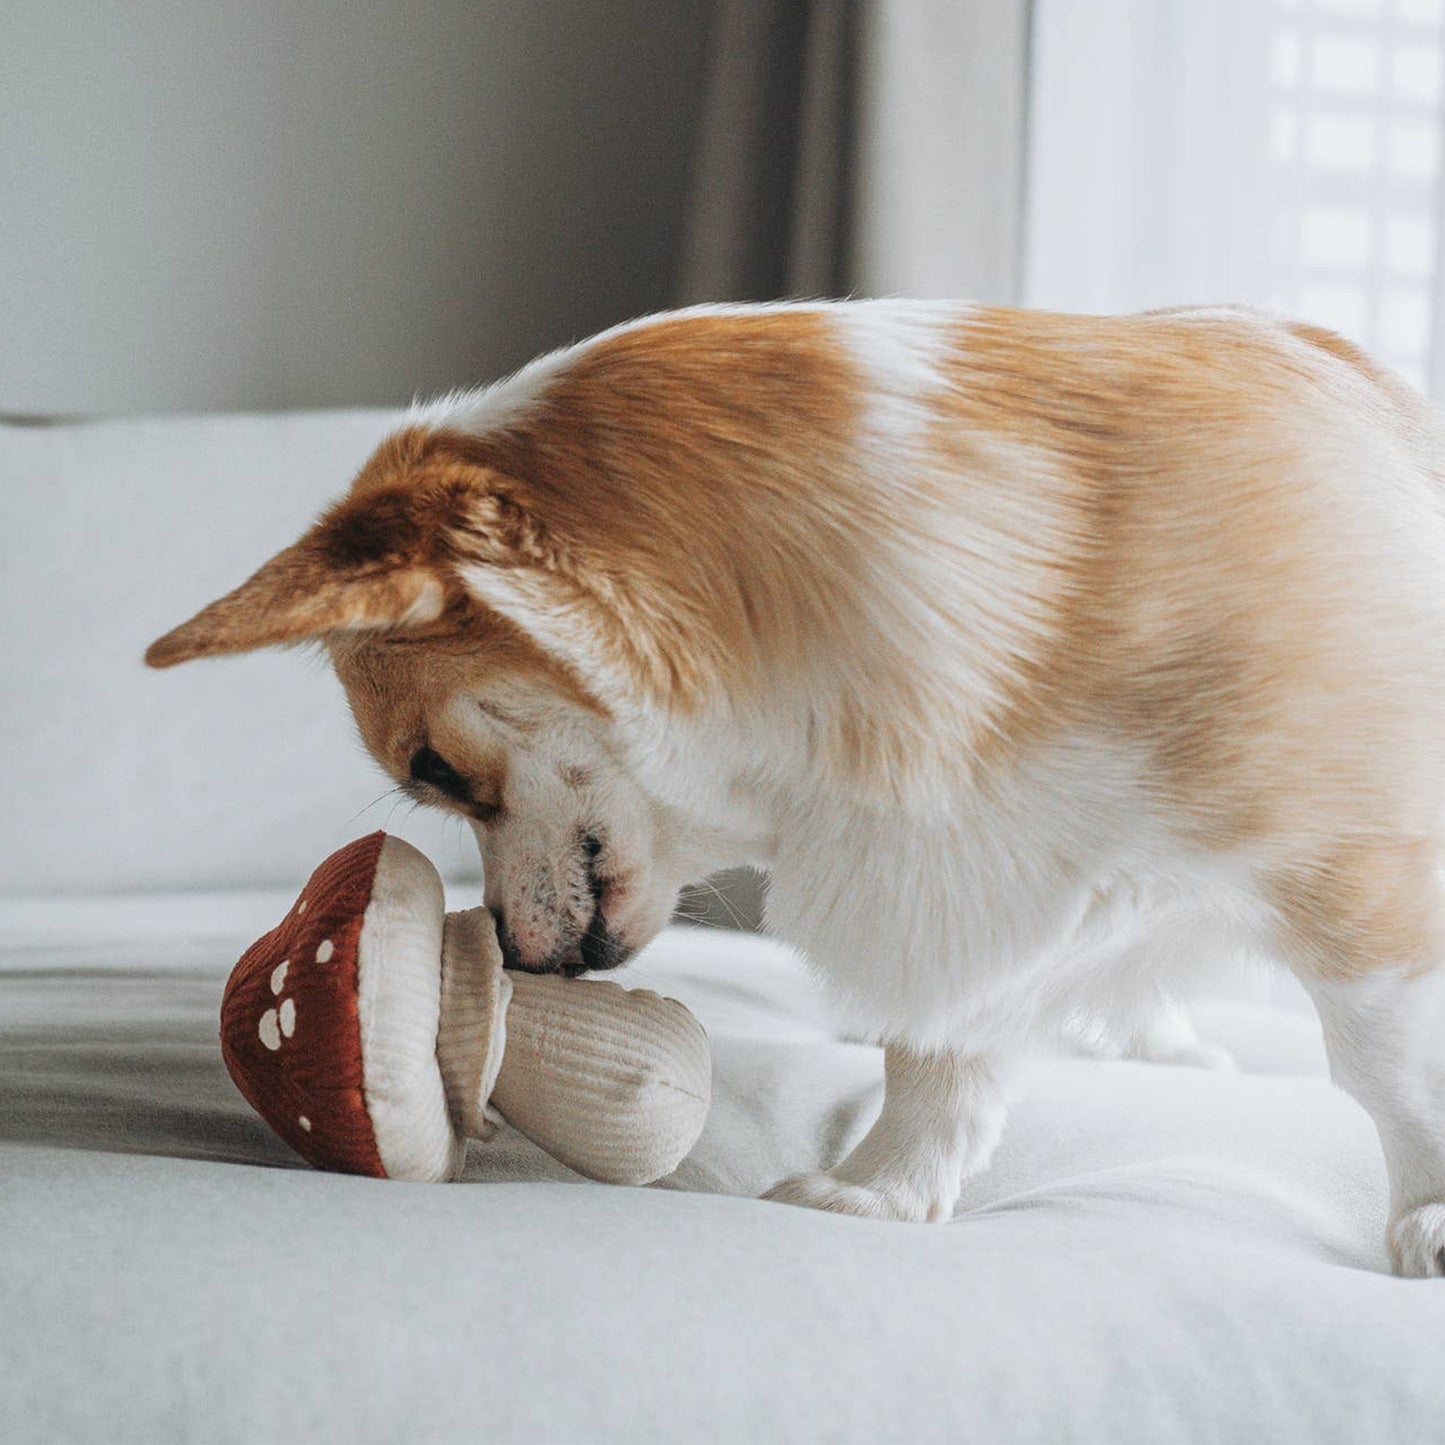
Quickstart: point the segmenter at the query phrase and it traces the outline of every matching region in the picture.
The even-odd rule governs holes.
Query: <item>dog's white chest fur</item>
[[[1257,908],[1226,862],[1190,859],[1149,797],[1141,767],[1122,745],[1081,739],[1037,748],[1010,772],[922,819],[848,805],[846,800],[800,805],[789,817],[771,872],[768,920],[778,933],[829,964],[823,978],[853,1029],[875,1038],[908,1039],[923,1047],[1021,1048],[1056,1033],[1079,1015],[1149,1006],[1198,959],[1204,937],[1241,939],[1258,926]]]

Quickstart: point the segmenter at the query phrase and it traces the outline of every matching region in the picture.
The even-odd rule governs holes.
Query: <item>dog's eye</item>
[[[460,800],[467,800],[469,793],[465,779],[448,762],[432,749],[423,746],[412,755],[409,765],[410,776],[415,781],[433,786],[447,795]]]

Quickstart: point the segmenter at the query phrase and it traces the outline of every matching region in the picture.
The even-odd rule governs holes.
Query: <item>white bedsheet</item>
[[[311,1172],[252,1115],[224,1074],[214,1036],[221,982],[241,947],[281,915],[285,895],[0,906],[0,1441],[495,1440],[1440,1442],[1445,1436],[1445,1284],[1395,1281],[1383,1272],[1384,1177],[1369,1121],[1326,1081],[1316,1025],[1287,1003],[1219,1002],[1199,1011],[1202,1032],[1236,1051],[1244,1071],[1236,1077],[1138,1064],[1053,1060],[1031,1070],[993,1169],[967,1188],[954,1221],[937,1227],[869,1223],[763,1204],[751,1197],[785,1173],[834,1161],[868,1125],[881,1093],[881,1055],[839,1039],[787,951],[745,935],[672,930],[623,977],[682,997],[709,1027],[715,1058],[715,1107],[702,1140],[675,1178],[647,1191],[584,1184],[514,1135],[473,1149],[465,1183],[412,1187]]]

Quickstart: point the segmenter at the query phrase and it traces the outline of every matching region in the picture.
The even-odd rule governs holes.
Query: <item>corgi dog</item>
[[[572,973],[621,965],[665,924],[680,885],[730,864],[769,871],[768,927],[805,956],[850,1029],[884,1046],[885,1095],[878,1121],[846,1159],[771,1190],[783,1202],[900,1221],[945,1219],[1000,1137],[1010,1059],[1081,1018],[1106,1019],[1137,1054],[1209,1061],[1172,1001],[1178,959],[1200,935],[1260,943],[1299,977],[1319,1010],[1334,1076],[1373,1116],[1393,1191],[1387,1246],[1401,1274],[1445,1275],[1445,449],[1435,416],[1415,393],[1343,339],[1317,328],[1223,307],[1098,318],[892,300],[689,309],[633,322],[534,362],[500,384],[419,406],[308,533],[148,650],[152,666],[306,640],[325,645],[370,752],[403,789],[470,822],[510,966]]]

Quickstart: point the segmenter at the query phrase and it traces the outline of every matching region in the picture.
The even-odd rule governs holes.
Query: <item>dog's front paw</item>
[[[1239,1067],[1232,1054],[1222,1047],[1197,1038],[1182,1041],[1136,1042],[1126,1050],[1125,1056],[1140,1061],[1208,1070],[1223,1073],[1238,1073]]]
[[[766,1192],[761,1198],[768,1201],[873,1219],[913,1222],[944,1220],[950,1216],[953,1200],[929,1198],[916,1188],[896,1182],[854,1183],[827,1172],[816,1172],[787,1179]]]
[[[1393,1221],[1387,1231],[1387,1243],[1394,1273],[1407,1277],[1445,1277],[1445,1203],[1430,1203],[1411,1210]]]
[[[1232,1056],[1222,1047],[1200,1039],[1186,1010],[1174,1000],[1165,1000],[1138,1022],[1124,1049],[1124,1056],[1136,1060],[1224,1072],[1238,1072],[1238,1067]]]

